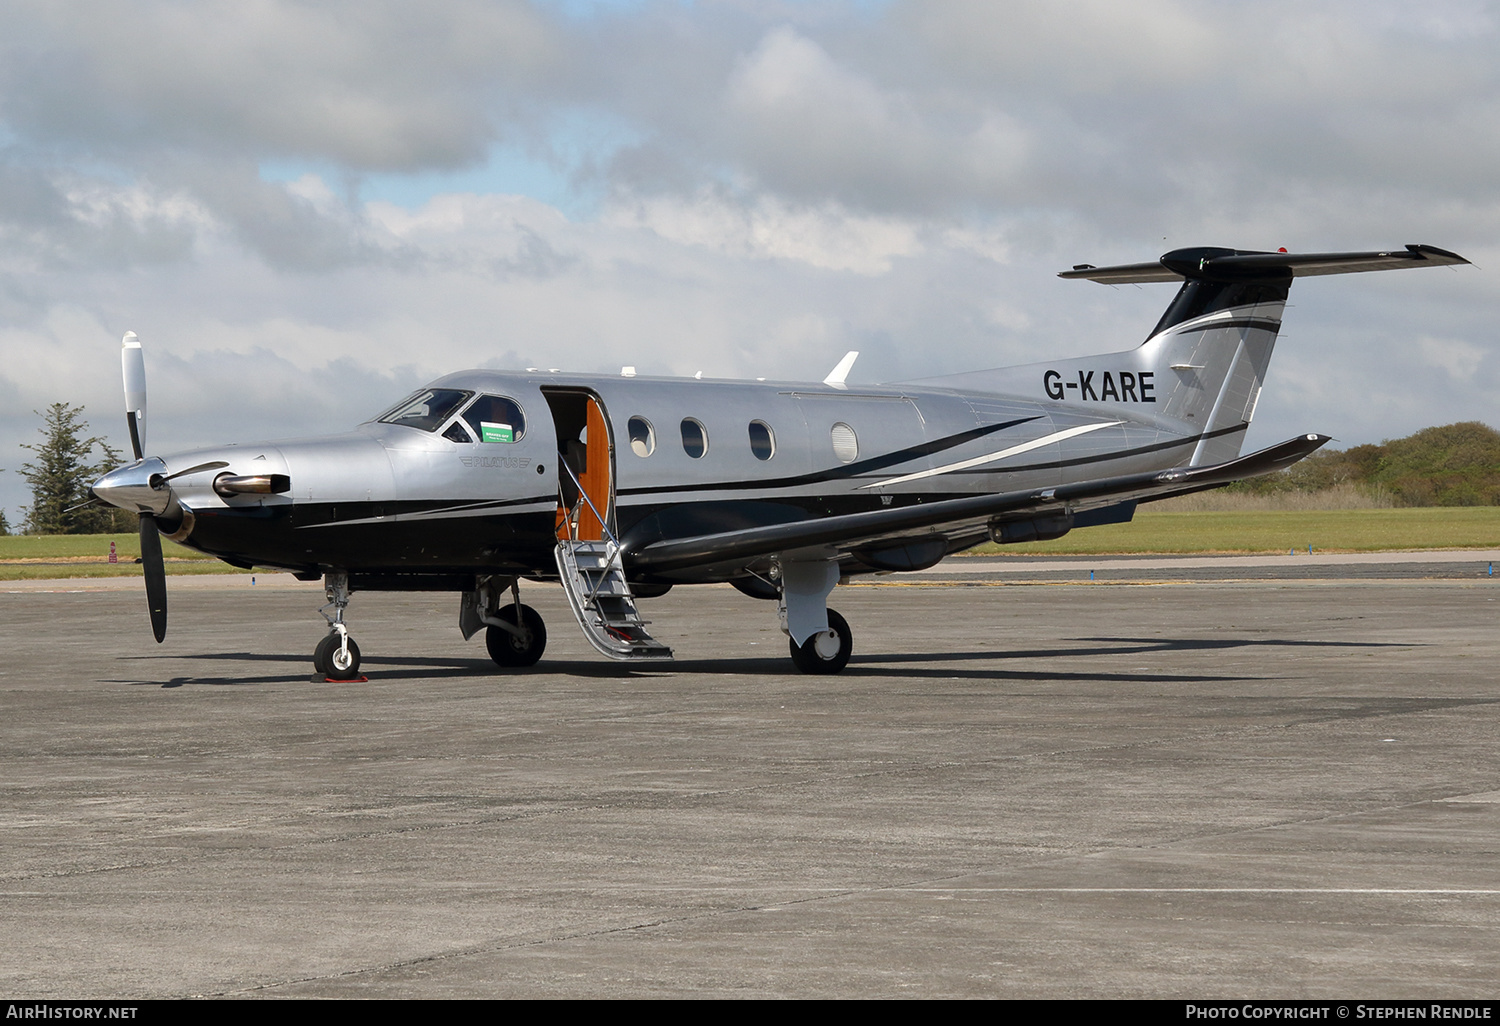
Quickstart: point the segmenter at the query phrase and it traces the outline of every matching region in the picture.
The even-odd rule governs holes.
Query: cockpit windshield
[[[407,426],[426,431],[434,431],[443,424],[456,409],[473,396],[474,392],[451,389],[425,389],[416,393],[378,418],[378,422]]]

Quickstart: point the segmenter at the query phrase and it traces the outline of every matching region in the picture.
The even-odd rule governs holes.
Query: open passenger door
[[[671,659],[671,650],[649,636],[624,573],[614,514],[614,447],[608,419],[598,395],[583,390],[543,388],[556,425],[559,459],[556,560],[561,581],[573,612],[590,643],[604,655],[621,660]]]

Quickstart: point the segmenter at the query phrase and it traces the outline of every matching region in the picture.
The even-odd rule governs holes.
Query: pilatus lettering
[[[460,457],[461,463],[468,467],[477,467],[511,469],[526,469],[532,461],[528,457],[486,456]]]

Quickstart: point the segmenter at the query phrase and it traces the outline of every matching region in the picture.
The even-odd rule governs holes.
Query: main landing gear
[[[827,609],[828,630],[814,634],[799,646],[795,640],[789,639],[790,654],[794,664],[802,673],[817,674],[832,674],[840,672],[847,664],[852,653],[852,633],[846,620],[836,611]]]
[[[317,646],[314,653],[314,670],[328,680],[359,680],[360,651],[350,635],[343,615],[349,601],[348,577],[345,572],[325,574],[325,593],[329,603],[320,610],[331,630]],[[329,609],[334,609],[333,615],[329,615]]]
[[[834,674],[843,670],[852,655],[852,633],[846,620],[837,612],[827,608],[827,597],[839,580],[840,570],[836,561],[820,562],[787,562],[772,568],[771,576],[779,591],[779,614],[782,628],[789,638],[790,655],[797,669],[808,674]]]
[[[531,607],[517,604],[505,606],[498,611],[497,618],[504,623],[487,625],[485,646],[495,663],[504,668],[528,667],[539,661],[546,647],[546,629],[541,616]]]
[[[495,663],[502,668],[509,669],[533,666],[545,652],[547,636],[544,620],[536,610],[520,602],[517,578],[481,577],[476,591],[464,594],[460,611],[460,628],[466,640],[482,626],[486,629],[485,639],[488,652]]]

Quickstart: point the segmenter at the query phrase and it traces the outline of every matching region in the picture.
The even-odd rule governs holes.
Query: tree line
[[[1227,489],[1250,494],[1273,494],[1287,492],[1315,493],[1347,485],[1373,496],[1388,496],[1395,506],[1477,506],[1500,505],[1500,431],[1476,421],[1427,428],[1403,438],[1331,451],[1320,451],[1277,474],[1238,483]]]

